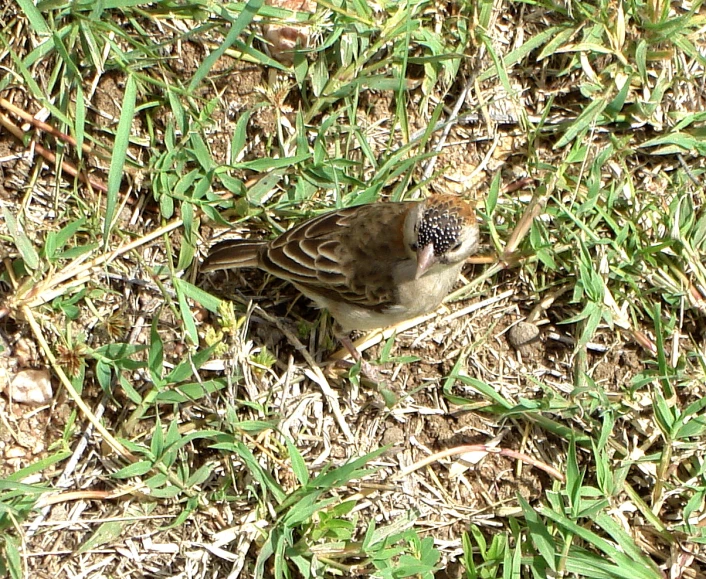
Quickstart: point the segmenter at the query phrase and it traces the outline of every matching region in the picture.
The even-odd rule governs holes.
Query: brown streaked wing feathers
[[[353,212],[351,208],[323,214],[303,223],[286,232],[270,243],[267,250],[263,253],[262,268],[274,275],[283,279],[298,283],[318,285],[316,264],[319,257],[319,250],[320,246],[336,240],[341,230],[347,227],[346,220]],[[296,261],[292,259],[296,255]]]
[[[266,242],[256,242],[245,240],[230,239],[216,244],[210,251],[207,257],[202,264],[200,270],[203,272],[208,272],[223,269],[237,268],[260,267],[260,256],[266,245]]]
[[[295,227],[272,242],[262,256],[262,268],[277,276],[290,281],[305,293],[317,295],[327,299],[346,302],[375,310],[382,310],[395,303],[395,293],[392,275],[393,264],[406,257],[401,237],[404,217],[410,204],[406,203],[385,204],[385,212],[380,212],[380,205],[358,206],[328,213]],[[377,244],[369,244],[371,238],[378,239],[382,236],[389,238],[391,242],[382,248]],[[365,279],[365,285],[355,281]],[[296,256],[297,263],[289,256]]]
[[[395,286],[392,273],[394,264],[407,258],[402,238],[404,218],[412,202],[384,204],[363,205],[330,212],[302,223],[269,242],[256,242],[241,240],[224,241],[214,247],[202,266],[203,271],[240,267],[258,267],[297,286],[304,293],[332,300],[346,302],[379,311],[395,303]],[[370,239],[388,239],[387,243],[369,243]],[[365,285],[357,280],[366,280]]]

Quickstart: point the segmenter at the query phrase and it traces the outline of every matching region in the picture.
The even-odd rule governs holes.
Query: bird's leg
[[[351,355],[355,362],[360,362],[361,367],[361,371],[367,378],[376,383],[380,383],[382,381],[382,377],[373,366],[364,359],[350,338],[350,336],[346,333],[337,324],[333,331],[340,342]]]
[[[355,346],[353,342],[347,334],[338,334],[337,337],[341,343],[351,355],[356,362],[360,361],[360,363],[364,361],[361,354]]]

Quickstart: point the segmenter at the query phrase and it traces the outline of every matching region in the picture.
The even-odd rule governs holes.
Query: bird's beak
[[[418,279],[423,276],[426,271],[436,262],[433,243],[429,243],[417,253],[417,266],[415,275],[415,279]]]

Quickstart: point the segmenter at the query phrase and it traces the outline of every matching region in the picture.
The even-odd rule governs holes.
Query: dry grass
[[[704,434],[706,430],[706,219],[703,188],[706,25],[700,4],[582,3],[320,3],[312,15],[259,4],[39,2],[23,0],[0,9],[0,252],[0,390],[0,573],[17,577],[457,577],[562,576],[601,578],[706,577]],[[216,234],[268,237],[325,208],[438,193],[460,193],[477,201],[485,246],[441,311],[383,336],[362,337],[366,355],[386,377],[380,389],[328,361],[337,356],[327,314],[313,310],[290,286],[253,271],[198,275],[199,255]],[[8,384],[27,368],[51,377],[54,395],[36,407],[13,401]],[[280,24],[298,19],[297,31],[309,44],[281,64],[267,50]]]

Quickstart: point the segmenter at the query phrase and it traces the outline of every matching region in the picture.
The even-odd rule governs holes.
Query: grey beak
[[[430,243],[417,252],[417,266],[415,275],[415,279],[419,279],[436,261],[434,253],[434,247],[432,243]]]

